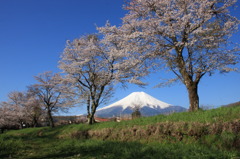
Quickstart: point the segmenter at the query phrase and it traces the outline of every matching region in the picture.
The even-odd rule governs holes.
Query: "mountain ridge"
[[[124,98],[108,106],[101,108],[96,111],[96,116],[101,117],[109,117],[127,115],[131,115],[135,108],[139,109],[143,117],[144,116],[151,116],[161,114],[169,114],[175,112],[181,112],[186,111],[186,109],[182,107],[178,106],[174,106],[170,104],[161,101],[155,98],[144,92],[133,92]]]

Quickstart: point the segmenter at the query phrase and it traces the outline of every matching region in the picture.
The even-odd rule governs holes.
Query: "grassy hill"
[[[217,109],[202,111],[191,113],[177,113],[166,116],[162,115],[150,117],[144,117],[129,121],[123,121],[119,123],[111,122],[99,123],[91,126],[83,124],[59,126],[52,129],[47,127],[39,128],[32,128],[20,130],[10,131],[0,135],[0,158],[22,158],[26,159],[61,158],[77,159],[78,158],[106,159],[117,158],[150,158],[211,158],[235,158],[240,157],[240,105],[233,107],[222,107]]]

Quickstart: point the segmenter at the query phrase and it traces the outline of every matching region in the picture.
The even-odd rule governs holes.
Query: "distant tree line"
[[[63,71],[60,73],[45,72],[35,77],[38,83],[28,86],[26,92],[13,92],[9,93],[7,101],[1,102],[0,107],[0,126],[3,127],[9,126],[22,128],[25,123],[33,127],[38,126],[39,120],[46,118],[50,126],[54,128],[53,113],[61,111],[66,111],[68,108],[79,105],[86,105],[87,110],[88,124],[94,124],[94,115],[100,104],[105,103],[112,97],[114,90],[114,85],[120,84],[125,87],[127,83],[133,83],[139,85],[145,85],[141,78],[153,73],[164,70],[173,72],[174,77],[164,82],[160,81],[159,87],[171,84],[174,82],[179,81],[185,85],[189,96],[189,111],[197,111],[199,107],[198,85],[203,76],[207,75],[211,75],[218,71],[222,73],[228,72],[236,70],[233,66],[239,63],[239,48],[233,45],[228,41],[232,34],[238,30],[239,20],[229,14],[229,7],[233,6],[236,1],[228,0],[158,0],[131,0],[123,7],[130,12],[122,19],[123,21],[119,27],[115,26],[111,26],[108,21],[104,27],[97,27],[97,33],[86,35],[72,41],[68,41],[59,61],[59,68]]]

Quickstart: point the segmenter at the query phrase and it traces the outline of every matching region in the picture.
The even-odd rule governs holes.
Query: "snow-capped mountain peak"
[[[123,110],[130,107],[131,108],[137,107],[140,108],[146,107],[146,106],[154,109],[158,108],[163,109],[168,107],[172,105],[163,102],[151,96],[144,92],[134,92],[132,93],[126,97],[106,107],[99,109],[98,110],[98,111],[111,108],[112,107],[121,106]]]
[[[142,116],[151,116],[161,114],[167,114],[175,112],[179,112],[186,111],[186,109],[182,107],[178,106],[174,106],[163,102],[149,95],[144,92],[134,92],[132,93],[126,97],[110,105],[103,108],[97,110],[96,112],[96,116],[101,117],[121,117],[127,115],[131,115],[136,107],[140,110]]]

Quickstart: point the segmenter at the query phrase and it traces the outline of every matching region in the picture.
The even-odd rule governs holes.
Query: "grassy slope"
[[[146,125],[153,124],[161,122],[195,122],[206,123],[223,122],[234,121],[232,120],[240,119],[240,106],[236,107],[221,107],[217,109],[215,109],[204,111],[192,112],[176,113],[169,115],[161,115],[149,117],[144,117],[137,119],[129,121],[124,121],[120,123],[112,122],[99,124],[94,126],[93,129],[103,128],[112,127],[117,127],[117,128],[121,127],[125,128],[126,127],[130,127],[136,125]]]
[[[111,139],[103,140],[102,138],[98,139],[80,139],[76,136],[76,132],[85,132],[86,130],[91,131],[100,132],[106,129],[113,129],[114,133],[123,131],[137,126],[139,130],[151,125],[157,125],[157,123],[167,123],[171,122],[177,124],[182,122],[191,123],[205,123],[212,124],[236,121],[240,122],[240,107],[224,107],[213,110],[194,112],[196,113],[180,113],[167,116],[162,115],[137,119],[130,121],[124,121],[119,123],[113,122],[100,123],[90,126],[81,124],[79,125],[72,125],[60,126],[53,129],[47,128],[34,128],[12,131],[0,135],[0,158],[7,158],[11,157],[16,158],[73,158],[232,158],[240,155],[240,150],[230,148],[234,142],[239,141],[240,133],[235,133],[224,131],[219,134],[208,134],[197,139],[193,137],[186,137],[180,141],[171,136],[161,140],[161,142],[155,141],[148,142],[147,139],[139,141],[135,140],[126,142],[118,139],[113,140]]]

